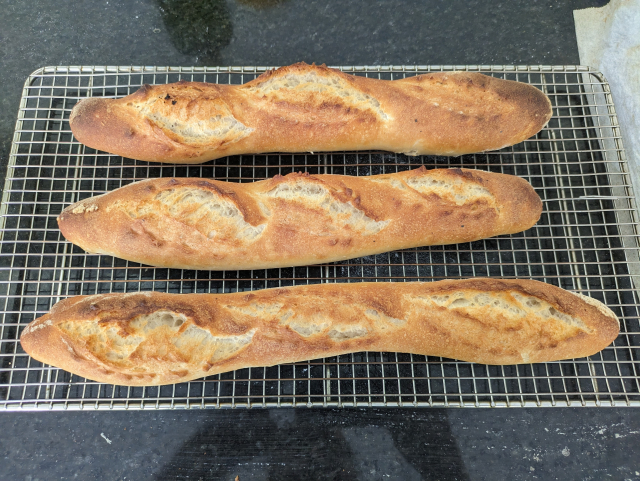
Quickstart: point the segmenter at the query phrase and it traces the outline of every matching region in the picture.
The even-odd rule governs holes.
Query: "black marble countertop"
[[[640,436],[640,410],[631,408],[544,408],[536,409],[271,409],[203,411],[0,413],[0,480],[107,479],[172,479],[275,480],[298,479],[499,480],[550,479],[565,480],[640,479],[640,460],[637,455]],[[281,65],[302,61],[334,65],[493,64],[578,64],[572,9],[604,5],[604,0],[581,1],[513,0],[508,2],[412,0],[154,0],[28,1],[0,0],[0,160],[5,169],[23,81],[35,68],[51,65]]]

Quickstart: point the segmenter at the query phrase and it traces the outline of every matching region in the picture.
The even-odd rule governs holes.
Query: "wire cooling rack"
[[[186,80],[241,84],[254,78],[267,68],[51,67],[34,71],[25,84],[9,161],[1,208],[2,234],[0,260],[0,410],[71,409],[152,409],[278,406],[640,406],[640,327],[638,321],[640,269],[637,210],[609,87],[601,74],[584,67],[407,66],[403,67],[342,67],[346,72],[384,79],[396,79],[430,71],[468,70],[533,84],[550,95],[554,115],[548,126],[530,140],[499,151],[452,158],[433,156],[411,157],[383,152],[243,155],[220,159],[201,165],[166,165],[136,161],[86,148],[73,139],[67,118],[78,99],[93,96],[113,97],[127,95],[145,83],[155,84]],[[621,334],[612,345],[591,358],[514,366],[486,366],[440,358],[396,353],[367,352],[263,368],[250,368],[171,386],[136,388],[99,384],[36,361],[24,353],[18,341],[21,330],[62,298],[72,295],[149,290],[177,293],[231,292],[316,283],[375,281],[380,282],[428,281],[473,276],[535,279],[583,293],[605,302],[621,318]],[[294,171],[356,175],[391,173],[419,167],[466,167],[521,176],[533,185],[545,204],[538,226],[523,233],[456,245],[411,249],[318,266],[246,271],[209,272],[154,268],[106,256],[91,255],[65,241],[57,229],[56,217],[66,205],[142,179],[164,176],[212,177],[233,182],[248,182]]]

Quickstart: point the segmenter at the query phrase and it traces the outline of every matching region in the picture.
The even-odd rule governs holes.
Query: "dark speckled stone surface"
[[[399,480],[635,480],[640,479],[640,461],[637,456],[640,437],[640,412],[636,409],[556,409],[457,410],[421,409],[194,411],[166,412],[0,413],[0,480],[106,479],[131,480],[158,479],[286,480],[290,479]],[[531,1],[335,0],[139,0],[31,1],[0,0],[0,160],[5,167],[23,81],[32,70],[47,65],[282,65],[302,60],[335,64],[578,64],[572,10],[607,3],[603,1]]]
[[[124,480],[233,480],[237,475],[242,481],[321,479],[350,480],[560,480],[640,480],[640,461],[636,455],[640,434],[637,409],[572,409],[456,410],[367,409],[214,411],[3,414],[0,444],[0,478],[10,480],[95,479]]]

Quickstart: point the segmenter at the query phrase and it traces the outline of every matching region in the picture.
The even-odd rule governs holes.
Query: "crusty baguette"
[[[533,226],[541,215],[541,200],[530,185],[521,178],[501,174],[458,169],[438,169],[428,171],[423,167],[412,171],[365,177],[291,174],[253,183],[232,183],[194,178],[181,179],[165,178],[137,182],[103,195],[83,200],[66,208],[58,218],[59,227],[66,238],[89,252],[110,255],[154,266],[207,270],[256,269],[304,265],[335,261],[417,246],[468,242],[497,235],[520,232]]]
[[[617,337],[620,325],[614,313],[594,299],[532,280],[500,280],[487,278],[423,283],[379,283],[325,284],[228,294],[169,294],[152,292],[71,297],[58,302],[49,313],[25,327],[20,339],[23,349],[36,359],[96,381],[126,385],[155,385],[181,382],[240,368],[265,366],[361,351],[392,351],[437,356],[487,364],[509,364],[541,362],[589,356],[603,349]]]
[[[243,85],[231,85],[183,82],[153,86],[146,85],[132,95],[118,99],[91,98],[80,101],[71,112],[70,125],[75,138],[92,148],[140,160],[179,163],[197,163],[230,155],[269,152],[307,152],[357,150],[384,150],[409,154],[459,155],[502,148],[522,141],[536,134],[551,118],[551,102],[541,91],[530,85],[467,72],[431,73],[394,81],[379,80],[350,75],[324,67],[300,63],[268,72]]]

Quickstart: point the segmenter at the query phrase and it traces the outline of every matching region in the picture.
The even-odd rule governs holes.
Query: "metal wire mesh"
[[[553,102],[553,117],[548,126],[532,139],[503,150],[453,158],[432,156],[414,157],[382,152],[247,155],[230,157],[200,165],[162,165],[131,160],[86,148],[73,139],[67,120],[77,100],[91,96],[115,97],[129,94],[145,83],[169,83],[180,79],[235,84],[251,80],[267,68],[53,67],[36,70],[25,83],[1,206],[2,232],[0,255],[0,407],[5,410],[36,409],[144,409],[279,406],[519,406],[640,405],[638,295],[640,272],[636,207],[609,88],[602,75],[584,67],[405,66],[401,67],[342,67],[345,71],[382,79],[396,79],[429,71],[470,70],[533,84],[547,93]],[[99,384],[37,362],[24,353],[18,341],[21,330],[60,299],[71,295],[149,290],[179,293],[230,292],[313,283],[375,281],[426,281],[473,276],[536,279],[583,293],[605,302],[621,319],[621,334],[613,345],[591,358],[515,366],[487,366],[431,357],[395,353],[367,352],[272,367],[246,369],[170,386],[137,388]],[[65,241],[57,229],[56,217],[67,204],[149,177],[172,176],[212,177],[233,182],[247,182],[296,171],[369,176],[420,167],[465,167],[517,175],[529,180],[544,201],[544,212],[537,226],[523,233],[464,244],[411,249],[318,266],[246,271],[212,272],[154,268],[105,256],[91,255]]]

